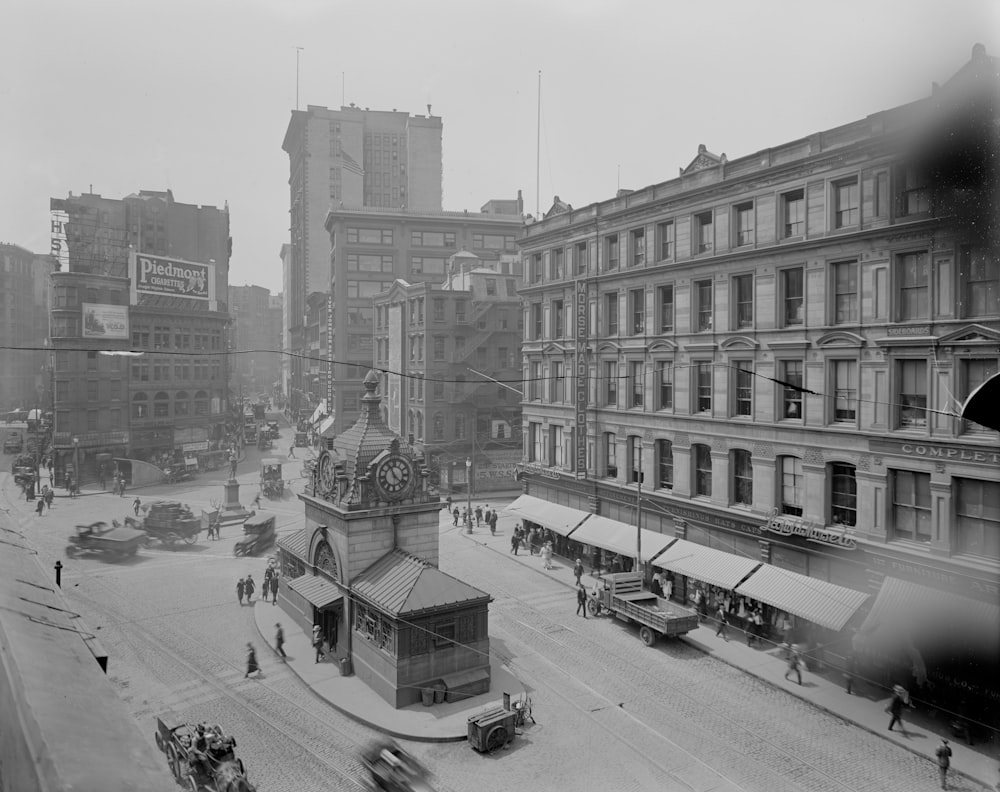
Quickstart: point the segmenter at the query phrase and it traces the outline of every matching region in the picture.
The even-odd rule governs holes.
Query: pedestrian
[[[491,534],[495,535],[496,531],[497,520],[498,520],[497,512],[494,510],[491,515],[489,523],[490,525]]]
[[[801,668],[802,662],[798,652],[795,649],[789,648],[787,659],[788,665],[783,679],[788,680],[789,676],[793,671],[796,675],[798,684],[802,685]]]
[[[515,532],[511,539],[511,551],[516,557],[518,554],[518,549],[521,542],[521,538],[519,533]]]
[[[477,505],[474,511],[476,523],[476,527],[480,527],[481,525],[483,513],[482,507]]]
[[[577,586],[581,586],[581,577],[584,572],[584,568],[581,559],[577,558],[574,565],[573,570]]]
[[[54,499],[54,490],[46,486],[43,496],[45,503],[49,510],[51,510]]]
[[[138,517],[141,505],[141,499],[137,496],[134,500],[132,505],[133,505],[134,514]]]
[[[460,515],[459,508],[456,506],[453,511],[453,525],[458,526],[459,517]]]
[[[238,598],[239,603],[242,607],[245,588],[245,582],[243,578],[239,578],[236,586],[236,590]]]
[[[716,613],[718,624],[717,630],[715,635],[717,637],[721,635],[727,643],[728,642],[727,629],[728,620],[724,605],[720,603]]]
[[[41,516],[45,505],[44,497],[39,497],[36,504],[36,512],[38,516]]]
[[[255,583],[252,578],[252,574],[248,573],[245,580],[244,589],[248,604],[252,603],[253,595],[255,591]]]
[[[119,497],[124,497],[125,492],[126,488],[126,479],[124,475],[122,475],[119,481]]]
[[[249,677],[250,674],[255,673],[259,673],[260,669],[257,661],[255,649],[252,644],[248,642],[247,645],[248,652],[247,653],[247,670],[245,674],[245,678]]]
[[[313,627],[312,636],[312,641],[315,652],[315,663],[319,663],[323,658],[323,639],[320,625],[316,623]]]
[[[277,653],[281,656],[283,660],[288,657],[283,649],[284,639],[284,635],[282,627],[280,623],[275,624],[276,629],[275,644]]]
[[[747,645],[750,646],[752,641],[756,640],[759,646],[762,642],[763,628],[763,621],[760,610],[758,609],[752,612],[750,619],[750,623],[747,638]]]
[[[483,514],[484,520],[488,526],[491,520],[492,512],[487,504],[485,508]]]
[[[99,467],[98,476],[99,484],[103,492],[106,488],[106,469],[103,464]]]
[[[261,508],[260,497],[260,492],[258,492],[252,502],[253,509],[257,509]]]
[[[451,496],[449,494],[446,499],[446,509],[450,515],[452,511],[452,505],[453,501]]]
[[[893,726],[899,722],[901,732],[905,734],[905,728],[902,721],[902,712],[908,697],[907,691],[900,685],[893,686],[893,696],[889,704],[886,709],[887,713],[891,714],[891,718],[888,730],[893,732]]]
[[[294,444],[290,446],[288,454],[288,458],[295,458],[294,451]]]
[[[272,595],[272,605],[276,605],[276,600],[279,587],[279,576],[277,572],[272,576],[270,583],[270,587]]]
[[[576,615],[580,615],[582,614],[585,619],[587,618],[587,593],[582,583],[578,583],[577,588],[577,606]]]
[[[849,696],[852,694],[855,680],[857,664],[856,657],[852,652],[847,659],[844,676],[845,676],[845,682],[846,692]]]
[[[550,543],[546,542],[541,548],[540,553],[544,569],[549,570],[554,568],[551,562],[552,552],[552,547]]]
[[[950,767],[950,759],[952,755],[952,751],[949,746],[949,741],[946,739],[942,739],[940,744],[936,750],[936,754],[940,780],[941,789],[947,789],[947,774]]]

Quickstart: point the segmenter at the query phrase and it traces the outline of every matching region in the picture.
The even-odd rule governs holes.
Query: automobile
[[[6,414],[5,422],[8,424],[15,423],[22,423],[27,421],[29,411],[20,409],[11,411]]]
[[[18,432],[8,432],[3,444],[3,453],[7,454],[12,453],[20,453],[23,449],[24,444],[22,435]]]

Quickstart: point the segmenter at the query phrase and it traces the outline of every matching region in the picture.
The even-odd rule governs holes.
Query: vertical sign
[[[57,262],[56,271],[68,271],[69,255],[68,241],[67,236],[69,217],[65,201],[61,199],[50,199],[50,253]]]
[[[576,285],[575,324],[575,406],[575,444],[576,456],[574,469],[577,475],[587,475],[587,429],[586,422],[588,382],[587,371],[586,345],[588,340],[588,288],[586,280],[580,279]]]

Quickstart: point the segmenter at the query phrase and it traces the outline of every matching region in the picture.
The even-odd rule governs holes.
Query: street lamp
[[[472,518],[471,495],[471,491],[472,463],[471,458],[467,457],[466,461],[467,481],[467,532],[472,534]]]
[[[73,474],[75,487],[78,487],[80,479],[79,458],[79,438],[74,436],[72,440],[74,448],[74,465]],[[71,490],[72,495],[72,487]]]

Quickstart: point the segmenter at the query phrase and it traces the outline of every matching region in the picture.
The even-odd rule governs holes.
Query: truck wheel
[[[596,616],[600,614],[601,605],[597,601],[593,599],[589,599],[586,606],[588,611],[592,616]]]
[[[245,556],[246,554],[245,548],[239,544],[234,546],[234,556],[238,557]]]
[[[188,544],[193,544],[197,541],[198,537],[198,533],[189,533],[184,537],[184,541]]]
[[[156,732],[154,736],[155,742],[158,749],[162,752],[165,750],[165,745],[162,737],[160,733]]]
[[[639,632],[639,637],[646,646],[652,646],[655,642],[656,636],[653,630],[646,626],[642,626]]]
[[[70,558],[76,558],[78,554],[78,548],[74,545],[69,545],[66,547],[65,554]]]

